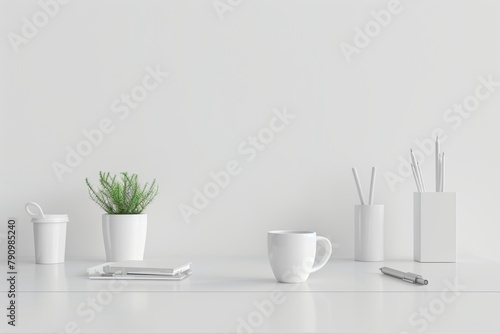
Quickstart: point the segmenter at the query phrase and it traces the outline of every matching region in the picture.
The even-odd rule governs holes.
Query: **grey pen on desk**
[[[415,284],[426,285],[428,284],[428,280],[422,278],[422,276],[420,275],[408,272],[404,272],[390,268],[386,267],[383,267],[379,269],[382,273],[393,277],[398,278],[406,282],[412,283]]]

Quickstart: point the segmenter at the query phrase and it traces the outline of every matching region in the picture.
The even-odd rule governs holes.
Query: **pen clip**
[[[421,278],[421,276],[413,273],[408,272],[406,273],[405,273],[403,277],[403,281],[405,281],[411,283],[416,283],[417,278]]]
[[[403,278],[403,282],[404,281],[411,283],[414,283],[414,280],[411,279],[406,277],[405,275]]]

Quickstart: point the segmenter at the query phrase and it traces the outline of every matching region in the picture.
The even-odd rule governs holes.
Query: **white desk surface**
[[[85,269],[103,262],[71,260],[59,265],[35,265],[33,260],[18,261],[17,327],[7,326],[7,317],[1,316],[0,333],[63,333],[78,330],[84,333],[423,333],[500,333],[500,262],[475,258],[460,260],[457,264],[418,263],[410,260],[373,263],[356,262],[350,259],[333,259],[320,271],[311,275],[305,284],[282,284],[276,282],[266,258],[241,260],[217,259],[193,261],[193,276],[179,282],[165,281],[95,281],[87,278]],[[378,269],[383,266],[421,274],[430,281],[428,286],[413,285],[381,274]],[[1,279],[0,290],[3,310],[7,305],[7,281]]]

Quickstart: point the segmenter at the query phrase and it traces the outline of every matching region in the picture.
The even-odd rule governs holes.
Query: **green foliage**
[[[96,189],[92,186],[87,177],[85,180],[89,190],[90,197],[96,203],[108,214],[139,214],[143,212],[147,206],[151,203],[158,193],[158,186],[155,179],[151,184],[147,183],[141,188],[136,174],[130,175],[124,171],[118,175],[111,176],[110,173],[99,172],[99,177],[100,187]]]

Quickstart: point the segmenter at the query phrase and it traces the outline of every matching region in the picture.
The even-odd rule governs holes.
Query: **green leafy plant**
[[[107,214],[139,214],[143,212],[147,206],[151,203],[158,193],[158,186],[155,179],[152,183],[147,183],[141,187],[136,174],[129,175],[126,171],[113,176],[109,173],[99,172],[99,177],[100,187],[96,189],[91,184],[87,178],[85,179],[91,199],[101,207]]]

